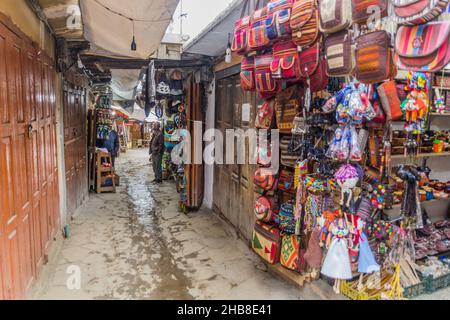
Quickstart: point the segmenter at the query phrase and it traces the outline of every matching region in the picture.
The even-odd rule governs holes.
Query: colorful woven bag
[[[267,223],[274,222],[275,220],[276,214],[278,210],[275,204],[276,202],[274,198],[265,196],[261,196],[256,199],[254,210],[255,214],[255,215],[258,221],[261,221]]]
[[[256,90],[255,79],[255,61],[254,57],[243,57],[241,63],[241,71],[240,76],[241,88],[245,91],[254,91]]]
[[[399,68],[412,71],[432,72],[436,72],[444,68],[450,61],[450,20],[443,22],[432,22],[427,24],[416,26],[401,26],[397,32],[395,48],[398,58],[397,64]]]
[[[258,129],[265,129],[269,130],[270,129],[274,126],[275,122],[275,117],[274,100],[268,100],[270,101],[265,101],[263,105],[259,106],[256,117],[255,122],[255,128]]]
[[[322,57],[322,49],[320,42],[309,48],[304,50],[299,54],[300,64],[300,71],[303,79],[308,83],[310,88],[312,92],[317,92],[323,90],[327,87],[328,83],[328,76],[326,72],[327,68],[327,64],[326,60]]]
[[[270,40],[267,35],[266,26],[267,12],[267,8],[265,7],[254,12],[251,25],[249,32],[249,45],[250,49],[254,51],[258,51],[264,49],[270,45]]]
[[[296,190],[295,185],[294,176],[294,172],[290,170],[284,169],[280,172],[279,176],[278,189],[282,191],[287,193],[294,194]]]
[[[304,48],[308,47],[314,44],[318,39],[320,34],[319,29],[319,12],[317,0],[297,0],[294,4],[290,23],[292,31],[292,39],[297,46]]]
[[[301,245],[301,241],[299,237],[295,235],[283,235],[282,238],[281,253],[280,258],[280,262],[282,266],[288,269],[296,272],[301,273],[306,269],[306,262],[304,257],[305,251]]]
[[[361,35],[356,40],[356,70],[355,75],[358,81],[368,84],[372,84],[395,78],[397,71],[393,60],[393,56],[391,46],[391,37],[385,30],[380,30]]]
[[[298,51],[297,46],[290,40],[285,40],[277,43],[273,45],[273,60],[271,66],[272,77],[276,79],[281,79],[286,80],[293,79],[297,81],[301,79],[300,67]]]
[[[320,16],[320,30],[325,33],[332,33],[340,31],[346,29],[351,25],[352,21],[352,9],[351,0],[319,0]]]
[[[279,263],[280,259],[281,247],[281,238],[279,230],[275,226],[267,224],[257,221],[254,228],[253,232],[252,241],[252,247],[255,252],[262,258],[270,264],[274,264]]]
[[[354,71],[356,63],[355,58],[355,47],[352,40],[351,36],[347,30],[342,31],[328,35],[325,41],[325,51],[327,59],[327,73],[329,76],[338,77],[352,75]]]
[[[290,23],[292,7],[294,0],[273,0],[268,3],[267,8],[268,14],[267,12],[266,27],[267,37],[272,41],[282,38],[291,38],[291,30]]]
[[[268,99],[272,97],[277,94],[278,88],[278,84],[277,80],[273,78],[271,67],[273,57],[271,53],[267,53],[267,54],[256,56],[255,61],[255,73],[256,89],[257,91],[263,99]]]
[[[294,214],[294,203],[292,200],[281,205],[278,217],[279,217],[279,226],[281,231],[285,233],[291,234],[295,234],[296,224],[296,220]]]
[[[365,24],[374,12],[370,9],[373,8],[379,11],[380,15],[379,17],[380,19],[387,16],[388,10],[388,0],[352,0],[352,18],[354,23]]]
[[[249,38],[249,32],[251,24],[251,16],[249,15],[245,16],[246,9],[249,9],[249,0],[245,0],[245,1],[240,19],[235,23],[234,36],[232,44],[232,51],[242,55],[247,53],[249,49],[248,42]]]
[[[391,0],[394,7],[394,19],[396,23],[404,25],[417,25],[424,24],[433,20],[440,16],[444,12],[448,5],[449,0]]]
[[[277,185],[277,178],[273,171],[269,169],[265,168],[258,168],[255,172],[253,181],[254,181],[255,186],[259,187],[265,191],[270,191],[275,189]]]
[[[299,108],[299,101],[296,99],[292,99],[284,103],[280,102],[277,98],[275,106],[277,123],[278,130],[283,134],[291,134],[293,127],[293,122],[298,112]]]

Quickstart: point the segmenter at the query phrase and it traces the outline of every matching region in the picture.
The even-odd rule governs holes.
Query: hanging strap
[[[250,13],[250,0],[245,0],[242,10],[241,15],[241,19],[245,17],[246,11],[249,15]]]

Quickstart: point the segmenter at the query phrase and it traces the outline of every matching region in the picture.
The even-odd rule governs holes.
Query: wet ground
[[[153,175],[146,150],[129,152],[118,159],[117,170],[121,177],[121,184],[116,194],[93,195],[78,212],[73,222],[70,239],[65,240],[49,285],[37,298],[44,299],[315,299],[326,298],[323,293],[309,286],[301,290],[269,274],[256,255],[240,240],[235,238],[227,225],[207,209],[187,215],[178,212],[178,196],[173,183],[166,182],[161,186],[151,185]],[[76,289],[78,269],[80,273],[81,287]],[[69,281],[71,288],[66,287]]]

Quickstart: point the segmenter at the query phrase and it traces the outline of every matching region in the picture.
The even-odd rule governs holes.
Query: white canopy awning
[[[114,100],[118,101],[129,100],[134,100],[134,93],[137,86],[138,86],[140,74],[141,70],[127,69],[112,69],[111,72],[112,77],[111,86],[114,96]]]
[[[110,53],[111,56],[128,57],[146,59],[157,50],[176,9],[178,5],[179,0],[129,0],[125,1],[109,0],[80,0],[80,3],[84,26],[84,37],[94,45],[90,53],[97,53],[95,48],[99,49],[99,54],[105,54],[105,51]],[[134,32],[137,48],[136,52],[131,50],[131,45]]]
[[[140,107],[136,104],[134,106],[134,111],[130,118],[133,119],[143,122],[146,118],[145,111]]]

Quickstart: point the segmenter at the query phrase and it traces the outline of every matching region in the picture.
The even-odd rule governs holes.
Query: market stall
[[[450,285],[449,259],[445,258],[450,250],[450,223],[448,214],[449,178],[439,172],[448,170],[441,161],[436,169],[428,159],[450,157],[448,121],[443,121],[437,129],[434,120],[448,117],[448,77],[444,68],[450,61],[450,21],[445,12],[449,1],[424,1],[422,7],[403,1],[295,0],[257,1],[256,9],[247,0],[241,18],[236,24],[232,50],[242,56],[241,88],[246,91],[256,91],[264,101],[258,108],[255,123],[257,129],[279,129],[280,141],[259,142],[256,152],[258,165],[253,181],[259,193],[254,208],[256,219],[252,240],[253,249],[270,265],[282,266],[312,281],[321,277],[329,281],[337,292],[354,299],[402,299],[433,291]],[[280,148],[280,170],[271,170],[273,145]],[[371,5],[377,6],[378,20],[369,9]],[[431,206],[439,202],[445,205]]]

